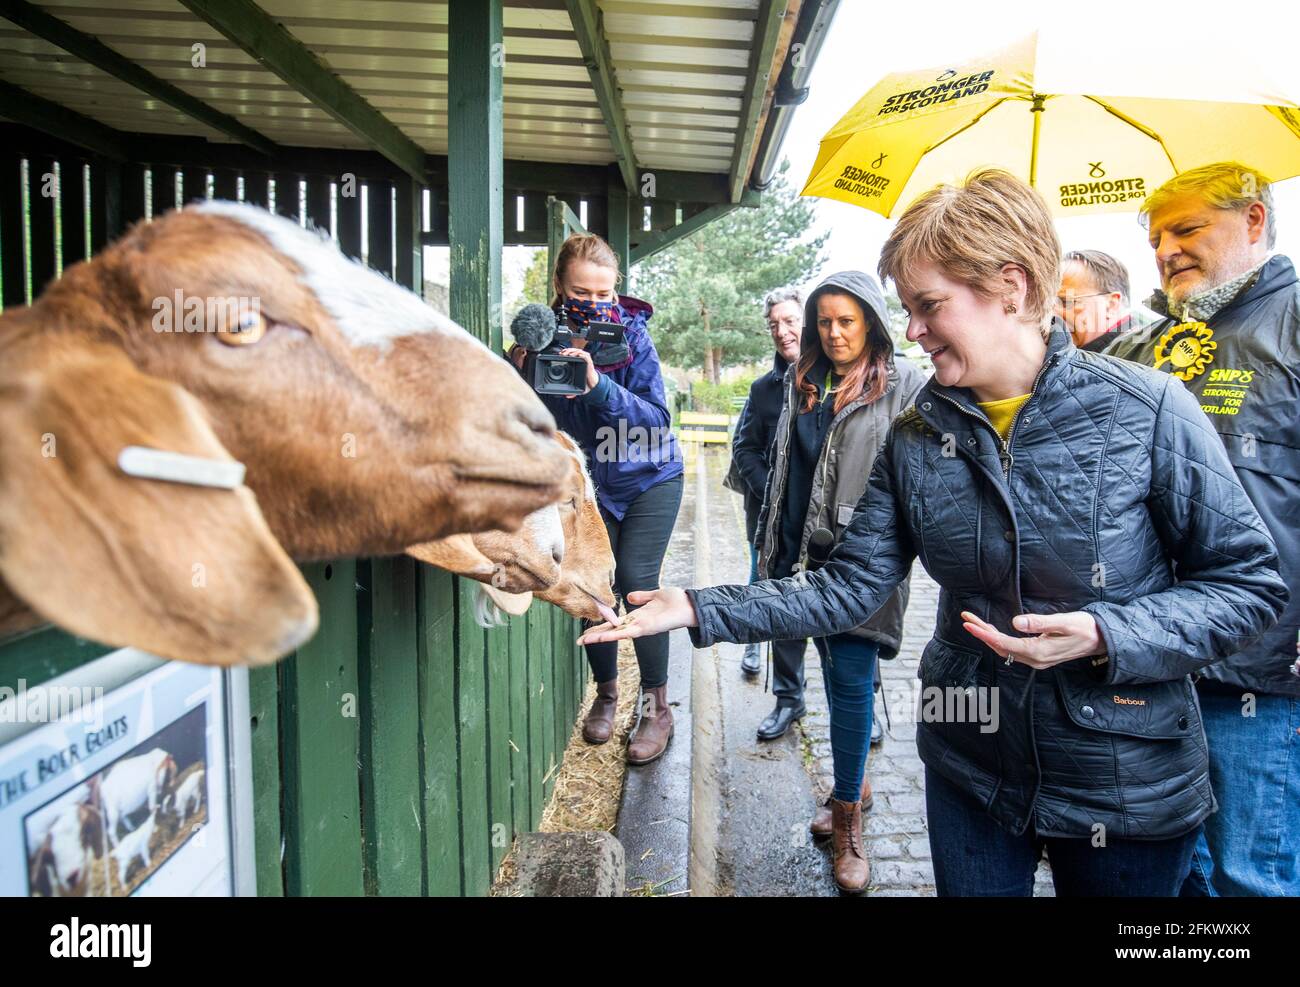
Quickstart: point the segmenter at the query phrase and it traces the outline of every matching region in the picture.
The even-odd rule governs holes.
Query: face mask
[[[586,299],[566,298],[564,302],[564,312],[574,325],[585,328],[593,321],[619,323],[620,320],[615,310],[616,302],[594,301]]]

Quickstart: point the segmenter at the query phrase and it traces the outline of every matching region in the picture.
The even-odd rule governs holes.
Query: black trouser
[[[680,476],[654,485],[641,493],[629,506],[621,522],[602,511],[615,560],[615,591],[629,613],[638,607],[627,603],[627,593],[659,588],[661,566],[675,523],[682,497],[684,479]],[[642,689],[658,688],[667,682],[669,651],[669,634],[661,633],[633,639],[639,667]],[[596,682],[605,682],[617,678],[617,641],[584,646]]]
[[[772,692],[776,697],[778,706],[798,707],[804,704],[806,638],[796,640],[775,640],[770,643],[772,664]]]

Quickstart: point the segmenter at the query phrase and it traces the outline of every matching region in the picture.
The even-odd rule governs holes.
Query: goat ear
[[[489,579],[496,567],[474,544],[472,537],[467,534],[458,534],[407,548],[406,554],[420,561],[459,575],[482,580]]]
[[[122,448],[134,445],[225,461],[232,459],[211,430],[200,403],[183,388],[140,372],[118,347],[52,334],[6,355],[0,377],[0,574],[15,595],[40,616],[80,636],[117,646],[135,646],[170,659],[221,665],[270,662],[298,646],[316,631],[317,604],[302,576],[271,533],[250,490],[206,487],[128,476],[117,465]]]

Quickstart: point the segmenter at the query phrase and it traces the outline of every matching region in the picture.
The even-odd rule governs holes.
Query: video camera
[[[617,323],[592,321],[584,329],[575,328],[562,314],[558,315],[545,305],[532,302],[522,308],[512,320],[511,333],[516,342],[527,352],[521,372],[525,380],[538,394],[579,395],[586,392],[586,362],[580,357],[559,355],[561,350],[571,347],[575,339],[620,344],[624,341],[624,328]]]

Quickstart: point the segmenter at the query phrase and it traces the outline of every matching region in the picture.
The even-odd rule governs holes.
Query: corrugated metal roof
[[[736,150],[761,0],[598,0],[637,167],[728,173]],[[183,6],[171,0],[117,0],[112,10],[90,0],[61,0],[36,5],[193,96],[281,145],[356,148],[363,141]],[[260,6],[421,148],[430,153],[447,153],[447,4],[420,0],[263,0]],[[505,0],[504,135],[505,157],[526,160],[604,164],[617,159],[564,0]],[[0,21],[0,78],[122,131],[137,133],[198,134],[213,140],[231,139],[6,21]],[[205,45],[205,66],[192,65],[195,43]]]

